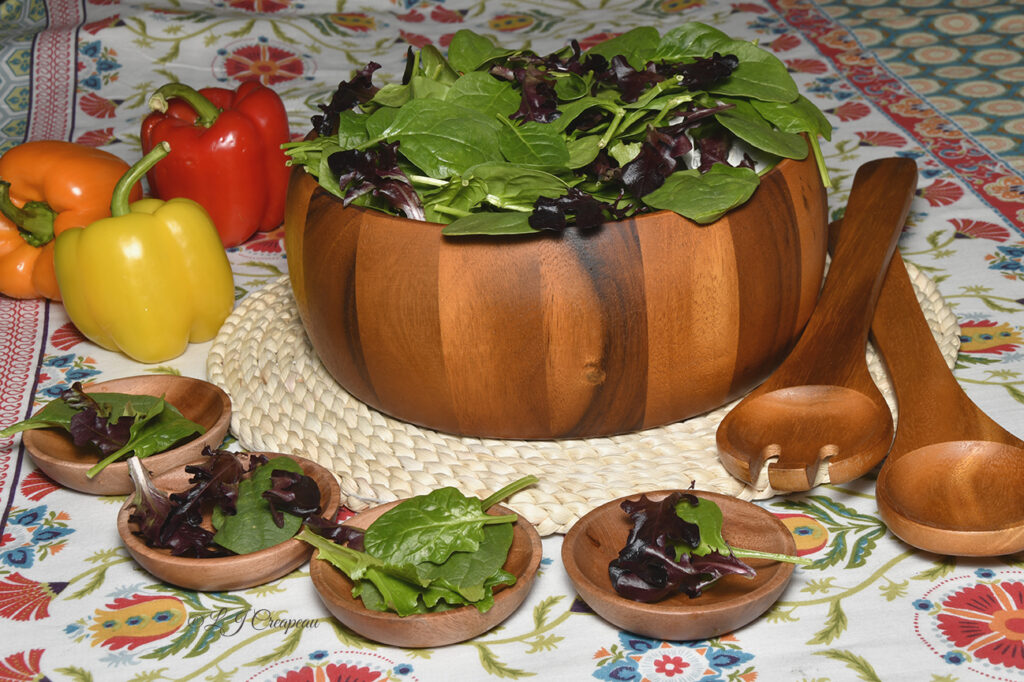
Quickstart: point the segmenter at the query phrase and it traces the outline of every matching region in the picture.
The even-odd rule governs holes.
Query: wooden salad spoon
[[[1024,442],[1000,426],[972,402],[951,373],[923,315],[901,257],[897,251],[887,273],[870,330],[888,370],[898,405],[898,424],[895,441],[877,479],[876,496],[881,517],[892,532],[912,546],[941,554],[972,556],[996,556],[1024,550]]]
[[[768,465],[768,479],[774,489],[791,491],[813,488],[819,466],[827,458],[829,482],[842,483],[864,474],[886,456],[893,439],[893,416],[869,372],[865,355],[869,328],[885,270],[892,256],[916,189],[917,173],[915,161],[903,158],[888,158],[868,162],[858,169],[853,183],[841,233],[819,300],[798,342],[779,368],[726,415],[717,431],[717,446],[723,466],[735,477],[754,484],[766,460],[778,458]]]

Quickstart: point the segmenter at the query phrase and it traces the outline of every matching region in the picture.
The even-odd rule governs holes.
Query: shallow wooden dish
[[[363,636],[381,643],[406,648],[430,648],[444,646],[467,640],[482,634],[504,621],[521,605],[530,590],[542,557],[541,537],[531,524],[521,517],[515,524],[513,540],[504,569],[516,576],[516,584],[496,590],[493,608],[482,614],[473,605],[442,612],[401,617],[394,613],[374,611],[364,607],[361,600],[351,595],[353,584],[346,575],[315,555],[310,563],[310,572],[313,583],[326,607],[341,623]],[[348,524],[364,529],[383,513],[402,501],[398,500],[363,512],[347,520]],[[494,505],[487,513],[502,514],[515,513],[500,505]]]
[[[818,296],[825,262],[827,199],[817,166],[811,154],[803,161],[784,160],[766,174],[749,202],[704,227],[665,210],[587,230],[511,237],[444,238],[441,226],[344,205],[299,167],[291,175],[285,221],[290,279],[301,320],[317,356],[340,386],[362,402],[396,418],[447,433],[494,438],[581,438],[631,432],[675,422],[723,405],[762,382],[787,354],[809,317]]]
[[[204,559],[171,556],[168,550],[151,548],[140,538],[133,533],[135,527],[128,519],[133,509],[132,496],[121,507],[117,517],[117,530],[125,547],[139,565],[158,579],[177,586],[198,591],[223,591],[243,589],[266,583],[288,574],[306,562],[312,553],[312,546],[293,538],[275,546],[250,554]],[[340,486],[332,472],[312,461],[298,456],[284,454],[299,463],[304,473],[315,480],[320,490],[320,503],[323,517],[333,519],[340,505]],[[167,492],[178,492],[189,488],[190,474],[186,473],[183,466],[153,478],[154,485]],[[269,458],[277,457],[279,453],[254,453],[265,455]]]
[[[203,434],[167,451],[144,458],[141,462],[153,476],[198,459],[206,446],[219,447],[229,427],[231,415],[231,399],[222,389],[206,381],[177,375],[152,374],[130,377],[85,385],[86,393],[115,393],[162,396],[187,418],[206,428]],[[23,432],[23,442],[30,457],[37,467],[57,483],[78,491],[101,495],[122,495],[134,490],[125,461],[114,462],[90,480],[85,473],[101,459],[96,451],[75,446],[69,433],[58,427]]]
[[[614,591],[608,573],[608,566],[625,544],[633,523],[619,505],[625,499],[639,499],[640,495],[633,495],[603,504],[582,517],[565,536],[561,552],[564,567],[579,595],[598,615],[619,628],[648,637],[676,641],[699,640],[716,637],[740,628],[764,613],[779,597],[793,574],[794,564],[757,559],[744,559],[756,572],[756,577],[726,576],[707,588],[700,597],[693,598],[680,594],[657,603],[641,603],[621,597]],[[723,536],[730,546],[796,555],[795,541],[786,526],[772,514],[751,503],[715,493],[700,491],[685,491],[715,502],[723,510]],[[672,491],[647,492],[650,499],[662,499]]]

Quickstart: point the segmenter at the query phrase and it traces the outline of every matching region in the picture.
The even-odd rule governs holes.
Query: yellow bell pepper
[[[120,351],[139,362],[155,363],[173,359],[185,351],[189,343],[212,340],[235,304],[232,271],[217,231],[205,209],[191,199],[177,198],[166,201],[145,198],[129,205],[128,192],[150,168],[171,150],[165,143],[154,148],[125,174],[114,190],[111,205],[111,217],[98,220],[83,228],[69,229],[57,236],[54,257],[57,280],[68,317],[88,339],[107,349]]]

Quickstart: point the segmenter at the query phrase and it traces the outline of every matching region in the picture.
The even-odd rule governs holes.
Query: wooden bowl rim
[[[112,495],[130,493],[133,489],[126,461],[122,460],[109,465],[91,479],[86,478],[86,472],[102,458],[98,453],[74,445],[70,435],[63,429],[54,427],[23,432],[23,443],[29,456],[38,468],[63,486],[87,493]],[[201,391],[218,399],[220,409],[209,422],[204,433],[173,448],[144,458],[142,462],[153,475],[165,472],[200,456],[204,446],[218,447],[228,429],[232,413],[231,399],[225,391],[215,384],[198,378],[169,374],[131,376],[83,385],[85,393],[103,393],[146,394],[132,389],[142,384],[163,383],[167,385],[178,384],[191,387],[188,392]],[[57,437],[64,446],[75,452],[82,461],[75,461],[54,455],[45,445],[45,441]],[[197,424],[205,421],[196,419]]]
[[[294,537],[271,547],[248,554],[209,558],[181,557],[171,556],[169,550],[150,547],[131,530],[133,526],[128,519],[135,506],[131,495],[118,511],[117,522],[118,534],[129,553],[139,562],[139,557],[161,570],[152,574],[164,581],[165,570],[188,569],[195,571],[197,576],[208,575],[212,572],[233,571],[252,563],[261,564],[265,559],[276,556],[281,559],[276,564],[266,569],[266,573],[272,572],[277,565],[286,564],[297,555],[312,555],[312,546]],[[321,500],[326,496],[328,501],[320,515],[332,520],[340,507],[341,493],[340,485],[332,472],[310,459],[286,453],[246,451],[246,454],[263,454],[270,459],[283,456],[298,462],[307,476],[316,473],[318,486],[322,480],[327,482],[327,492],[321,490]],[[186,464],[153,477],[154,484],[162,490],[174,492],[188,487],[176,486],[166,488],[160,485],[170,480],[181,481]],[[203,460],[194,460],[193,465]],[[254,582],[249,587],[262,583]]]

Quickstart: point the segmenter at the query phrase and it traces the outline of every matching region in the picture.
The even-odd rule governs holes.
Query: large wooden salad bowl
[[[346,207],[299,167],[292,173],[285,222],[290,277],[301,319],[316,354],[341,387],[361,401],[396,418],[445,432],[480,437],[539,439],[611,435],[667,424],[716,408],[741,395],[766,378],[791,348],[813,309],[822,279],[826,252],[827,200],[814,157],[799,161],[785,160],[765,175],[750,201],[716,222],[702,227],[666,210],[606,225],[597,230],[521,237],[442,237],[440,225],[409,220],[362,208]]]

